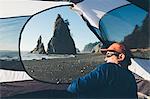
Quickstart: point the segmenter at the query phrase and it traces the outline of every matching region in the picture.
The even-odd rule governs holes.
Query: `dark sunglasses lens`
[[[102,51],[100,52],[104,55],[106,55],[107,52],[106,51]]]
[[[110,57],[114,55],[117,56],[119,56],[119,53],[117,52],[107,52],[106,55],[106,57]]]
[[[106,57],[110,57],[114,55],[106,55]]]
[[[114,55],[113,53],[106,53],[106,57],[110,57]]]

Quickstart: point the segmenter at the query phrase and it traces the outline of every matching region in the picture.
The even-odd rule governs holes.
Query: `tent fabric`
[[[146,80],[138,75],[134,73],[133,73],[136,80],[137,85],[138,89],[138,96],[140,96],[141,98],[139,99],[145,99],[143,98],[142,98],[143,96],[147,99],[146,97],[148,97],[146,96],[150,97],[150,81]]]
[[[72,4],[73,3],[58,1],[32,1],[28,0],[20,1],[13,1],[9,0],[5,1],[1,0],[3,1],[0,1],[0,9],[2,9],[0,14],[0,18],[12,17],[21,16],[27,16],[32,15],[44,10],[55,6],[66,5]],[[114,0],[105,0],[105,2],[102,0],[98,0],[94,2],[91,0],[84,0],[84,1],[75,5],[74,9],[79,10],[83,13],[83,14],[90,22],[93,26],[98,28],[98,24],[99,20],[103,15],[111,10],[119,7],[125,5],[129,4],[131,3],[125,0],[117,0],[117,2]],[[98,5],[102,4],[101,5],[101,6]],[[15,9],[17,8],[18,10]]]
[[[59,98],[66,98],[67,96],[67,98],[71,97],[70,98],[74,97],[74,96],[66,92],[66,90],[69,84],[54,84],[41,82],[34,80],[26,80],[24,81],[9,82],[1,83],[0,84],[1,97],[5,97],[20,98],[48,98],[52,97]],[[147,99],[144,97],[149,97],[150,95],[150,81],[145,80],[139,76],[135,74],[136,81],[138,86],[138,95],[144,99],[144,98]]]
[[[148,12],[149,10],[149,3],[150,1],[148,0],[126,0],[134,4],[139,7],[140,7],[146,11]]]
[[[46,9],[56,6],[64,5],[68,5],[72,3],[67,2],[63,2],[47,1],[42,1],[26,0],[21,1],[17,0],[16,1],[12,0],[14,1],[10,0],[0,0],[0,18],[16,17],[19,16],[30,16]]]
[[[63,90],[65,89],[67,85],[62,86],[62,87],[54,85],[43,83],[33,80],[26,72],[22,71],[16,71],[0,69],[0,83],[2,87],[0,87],[1,93],[1,95],[8,96],[19,94],[23,94],[23,93],[50,89],[55,90],[60,89],[58,90]],[[51,7],[63,5],[72,4],[72,3],[65,2],[43,1],[35,1],[27,0],[19,1],[5,0],[1,0],[0,3],[0,19],[5,18],[21,16],[30,16]],[[93,27],[99,28],[99,19],[101,19],[104,14],[112,10],[125,5],[129,4],[131,3],[125,0],[115,0],[104,0],[98,0],[94,2],[91,0],[84,0],[84,1],[75,5],[74,9],[78,11],[80,13],[78,14],[83,14],[84,17],[90,22]],[[137,74],[145,79],[150,81],[150,60],[138,59],[132,59],[132,64],[129,68],[131,71]],[[27,81],[27,80],[31,80],[32,81]],[[16,82],[16,81],[20,81],[21,82]],[[98,5],[102,4],[101,5],[101,6]],[[17,11],[16,9],[17,7]]]
[[[80,13],[78,14],[83,14],[83,15],[91,24],[93,26],[97,28],[99,28],[99,21],[102,17],[103,15],[112,10],[125,5],[129,4],[131,3],[125,0],[117,0],[117,3],[116,0],[104,0],[106,1],[102,0],[97,0],[93,2],[92,0],[85,0],[83,1],[82,2],[75,5],[74,9],[75,9]]]
[[[150,82],[150,68],[149,70],[150,66],[149,68],[150,62],[150,60],[138,59],[132,59],[132,63],[130,67],[129,65],[129,68],[132,72],[137,74],[138,75],[142,77],[146,80],[149,80]],[[0,82],[8,82],[19,81],[28,80],[32,80],[32,78],[24,71],[16,71],[8,70],[0,69],[0,78],[1,78]]]
[[[8,70],[0,69],[0,83],[3,82],[8,82],[19,81],[30,80],[34,80],[24,71],[16,71]]]
[[[150,82],[150,60],[140,59],[136,58],[131,60],[132,62],[131,66],[129,66],[129,69],[136,74],[142,77],[146,80],[149,80]]]
[[[25,97],[32,98],[39,98],[42,97],[40,98],[48,97],[46,98],[55,97],[60,97],[62,98],[63,96],[57,96],[59,95],[63,95],[63,93],[65,98],[66,93],[65,91],[67,88],[68,84],[53,84],[41,82],[34,80],[27,80],[29,81],[24,81],[10,82],[0,83],[0,96],[3,97],[12,97],[12,95],[15,99],[16,97],[21,98],[27,98]]]

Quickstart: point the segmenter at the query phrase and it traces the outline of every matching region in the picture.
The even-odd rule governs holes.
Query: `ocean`
[[[10,51],[4,50],[0,50],[0,60],[19,60],[19,52],[17,51]]]
[[[21,59],[24,60],[34,60],[32,59],[40,60],[44,58],[45,59],[61,58],[65,58],[76,57],[74,55],[70,55],[64,54],[65,55],[57,54],[58,55],[54,54],[47,55],[45,54],[33,54],[29,52],[25,51],[23,52],[21,52]],[[19,53],[18,51],[12,51],[0,50],[0,60],[20,60]]]

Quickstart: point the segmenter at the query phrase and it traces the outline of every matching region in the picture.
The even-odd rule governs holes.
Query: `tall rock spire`
[[[37,43],[36,48],[34,48],[31,52],[31,53],[40,54],[46,54],[44,47],[44,43],[43,45],[42,40],[41,34],[40,37],[38,39]]]
[[[70,34],[70,30],[68,26],[68,22],[67,24],[63,19],[59,13],[58,15],[55,22],[54,29],[53,37],[51,39],[48,44],[48,48],[47,50],[48,54],[76,54],[76,51],[75,44]]]

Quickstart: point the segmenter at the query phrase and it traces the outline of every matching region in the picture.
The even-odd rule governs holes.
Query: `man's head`
[[[131,62],[130,58],[131,58],[128,52],[129,52],[125,47],[123,44],[119,43],[115,43],[111,44],[107,49],[102,49],[100,50],[104,53],[105,51],[106,58],[105,56],[105,61],[108,62],[119,64],[121,64],[121,66],[126,67],[131,64]]]

